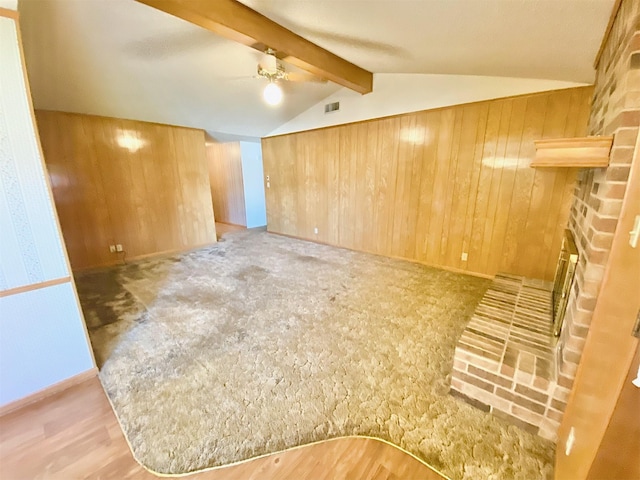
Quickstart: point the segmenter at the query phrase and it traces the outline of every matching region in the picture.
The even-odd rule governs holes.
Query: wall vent
[[[333,112],[338,111],[340,107],[340,103],[338,102],[333,102],[335,103],[330,103],[325,105],[324,110],[325,114]]]

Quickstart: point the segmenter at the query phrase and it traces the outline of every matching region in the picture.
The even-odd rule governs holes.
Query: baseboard
[[[130,257],[125,257],[125,264],[120,260],[115,262],[84,267],[77,268],[73,268],[73,273],[84,273],[97,272],[110,269],[116,266],[132,263],[139,261],[151,259],[160,258],[186,253],[215,245],[218,240],[215,241],[191,246],[184,248],[161,251]]]
[[[269,230],[267,225],[267,233],[310,242],[334,247],[356,252],[365,253],[387,258],[406,261],[411,263],[418,264],[455,273],[459,273],[476,277],[488,279],[492,279],[496,276],[488,274],[466,270],[448,266],[429,263],[414,259],[392,255],[388,255],[366,250],[358,249],[330,243],[323,241],[277,232]]]
[[[246,229],[248,228],[246,225],[238,224],[233,223],[229,222],[220,221],[216,220],[215,223],[219,223],[220,224],[225,225],[242,228]]]
[[[94,367],[90,369],[68,378],[43,389],[4,405],[0,407],[0,417],[19,409],[25,406],[39,401],[50,396],[63,391],[98,375],[98,369]]]

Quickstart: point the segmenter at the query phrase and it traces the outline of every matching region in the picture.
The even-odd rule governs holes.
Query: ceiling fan
[[[278,105],[282,99],[283,94],[278,82],[284,81],[297,82],[303,82],[326,83],[327,80],[318,77],[310,73],[302,72],[287,72],[284,67],[279,61],[274,50],[267,48],[262,59],[257,67],[258,78],[266,78],[269,82],[263,92],[263,99],[270,105]]]
[[[189,0],[135,0],[204,28],[216,34],[264,53],[265,58],[258,68],[258,76],[268,79],[270,91],[279,93],[272,94],[276,104],[282,97],[282,92],[276,83],[280,81],[304,81],[323,82],[328,80],[362,94],[370,93],[373,89],[373,73],[354,64],[313,43],[247,6],[237,0],[217,0],[213,2]],[[278,62],[276,51],[287,63],[310,73],[287,72]]]

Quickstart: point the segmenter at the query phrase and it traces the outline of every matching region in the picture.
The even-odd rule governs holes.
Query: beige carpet
[[[150,469],[165,473],[180,473],[233,462],[319,440],[348,435],[364,435],[382,438],[402,447],[454,479],[531,479],[552,477],[554,445],[480,411],[447,394],[455,343],[489,282],[414,264],[252,231],[229,234],[215,246],[179,256],[133,264],[76,277],[95,353],[101,368],[101,378],[137,458]]]

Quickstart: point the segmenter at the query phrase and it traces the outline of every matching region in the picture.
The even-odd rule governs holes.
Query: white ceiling
[[[18,0],[27,66],[36,108],[94,114],[203,128],[220,140],[261,137],[338,90],[335,84],[286,84],[284,103],[276,108],[267,106],[260,97],[265,80],[253,78],[260,53],[132,0]],[[593,81],[593,64],[614,0],[242,0],[244,3],[312,41],[358,65],[377,73],[437,73],[539,78],[585,82]]]
[[[613,6],[614,0],[240,0],[245,4],[307,39],[375,73],[413,73],[481,75],[549,79],[591,83],[595,77],[592,66]]]

